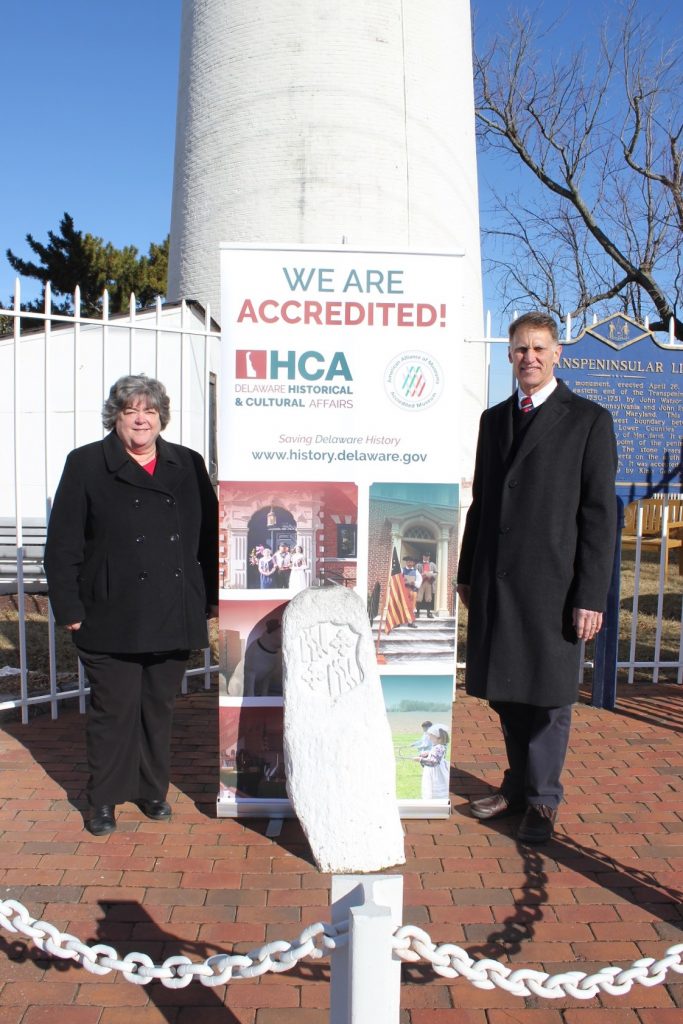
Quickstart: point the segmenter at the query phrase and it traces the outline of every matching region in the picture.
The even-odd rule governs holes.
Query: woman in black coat
[[[103,424],[112,431],[101,441],[76,449],[69,454],[54,500],[47,536],[45,563],[50,598],[56,622],[70,630],[91,684],[85,741],[90,773],[87,791],[91,812],[88,828],[95,836],[115,830],[115,804],[132,800],[152,820],[167,820],[172,812],[166,798],[169,783],[171,726],[174,704],[191,649],[208,647],[207,617],[217,614],[217,500],[201,456],[191,449],[164,441],[159,435],[169,422],[169,398],[162,383],[140,375],[123,377],[113,385],[103,409]]]

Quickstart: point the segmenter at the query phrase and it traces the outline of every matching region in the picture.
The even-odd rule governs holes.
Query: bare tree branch
[[[643,316],[644,299],[657,326],[665,330],[673,317],[676,336],[683,340],[681,254],[683,238],[683,124],[679,105],[683,82],[680,40],[664,38],[665,27],[639,15],[640,0],[630,0],[616,28],[605,22],[597,61],[580,50],[560,60],[549,60],[548,28],[534,15],[512,16],[505,35],[494,39],[485,50],[475,43],[474,69],[478,139],[484,148],[513,156],[529,171],[536,184],[536,202],[520,204],[518,197],[495,195],[496,226],[485,231],[485,256],[491,241],[497,255],[487,258],[502,285],[508,305],[515,295],[566,316],[562,301],[576,317],[617,298],[624,308]]]

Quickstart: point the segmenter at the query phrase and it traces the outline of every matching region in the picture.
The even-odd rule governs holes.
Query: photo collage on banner
[[[457,459],[458,347],[462,298],[457,291],[458,253],[382,253],[303,247],[222,246],[221,252],[222,350],[219,451],[220,692],[219,701],[220,754],[218,816],[287,814],[289,808],[283,762],[282,615],[289,600],[304,587],[352,587],[366,602],[397,764],[397,797],[402,815],[431,816],[449,813],[448,774],[455,663],[454,577],[457,553],[460,466]]]

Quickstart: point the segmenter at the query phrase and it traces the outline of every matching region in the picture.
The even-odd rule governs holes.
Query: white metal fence
[[[28,721],[30,707],[48,705],[54,719],[63,700],[77,700],[80,711],[85,711],[87,686],[81,665],[72,684],[59,681],[54,621],[49,611],[44,629],[50,669],[44,690],[29,693],[30,666],[27,651],[26,597],[30,591],[45,592],[42,562],[45,528],[51,500],[69,449],[102,436],[100,409],[111,382],[124,373],[146,372],[163,380],[172,398],[172,417],[166,436],[201,451],[215,479],[217,472],[215,429],[220,332],[207,310],[194,303],[156,304],[154,308],[138,312],[132,295],[128,314],[109,316],[105,292],[101,318],[82,317],[77,293],[72,317],[49,313],[49,290],[44,313],[20,312],[20,286],[17,280],[14,309],[0,311],[12,327],[0,340],[0,423],[3,441],[0,451],[0,593],[16,595],[18,642],[13,659],[0,649],[0,675],[16,680],[16,692],[0,698],[0,711],[20,708],[22,721]],[[644,533],[644,503],[639,503],[633,534],[633,592],[627,656],[616,663],[629,683],[646,676],[654,683],[666,679],[683,685],[683,574],[683,555],[679,549],[668,551],[671,539],[683,535],[680,513],[671,514],[674,500],[663,497],[658,536]],[[207,649],[202,666],[190,670],[182,686],[186,691],[189,676],[203,676],[207,689],[214,671]],[[651,658],[639,654],[645,620],[650,634],[647,645]],[[654,593],[652,560],[647,551],[659,552]],[[488,347],[506,340],[491,337],[489,328],[484,342]],[[679,620],[672,625],[671,607]],[[6,648],[10,640],[0,635]]]
[[[101,318],[81,316],[79,291],[74,294],[73,315],[52,314],[49,286],[43,312],[21,312],[21,283],[16,279],[14,308],[0,312],[8,331],[0,336],[0,481],[0,594],[16,594],[18,640],[16,665],[4,665],[0,673],[17,679],[17,694],[0,700],[0,711],[20,707],[23,722],[28,720],[30,706],[47,704],[56,718],[60,701],[76,698],[83,712],[87,690],[81,664],[73,686],[59,687],[54,621],[49,611],[45,628],[49,662],[48,682],[44,693],[29,693],[26,592],[45,592],[42,557],[49,510],[67,453],[73,448],[103,436],[101,408],[112,382],[124,374],[143,372],[163,380],[171,397],[171,420],[165,436],[201,452],[215,481],[217,468],[215,416],[220,333],[208,310],[193,302],[161,304],[139,312],[132,294],[128,314],[109,315],[107,292],[103,294]],[[210,656],[206,650],[203,667],[191,670],[187,676],[201,674],[210,686]]]

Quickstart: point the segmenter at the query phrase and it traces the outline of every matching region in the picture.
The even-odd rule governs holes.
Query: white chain
[[[196,976],[205,987],[221,985],[240,978],[251,978],[269,971],[278,972],[289,970],[304,957],[319,959],[348,942],[348,923],[337,926],[319,923],[312,924],[292,943],[280,940],[271,942],[245,955],[216,954],[202,963],[196,963],[184,956],[172,956],[157,967],[147,954],[133,952],[120,959],[115,949],[103,944],[88,946],[71,934],[61,932],[49,923],[31,918],[26,908],[17,900],[0,901],[0,926],[11,932],[19,932],[29,937],[38,948],[56,957],[75,960],[91,973],[102,975],[115,970],[122,972],[125,979],[134,984],[144,985],[156,979],[169,989],[186,987]]]
[[[569,971],[554,976],[529,968],[511,969],[492,959],[473,960],[460,946],[448,943],[436,946],[427,933],[418,927],[407,925],[397,929],[393,936],[394,955],[407,962],[428,960],[437,974],[449,978],[464,977],[479,989],[492,989],[496,987],[517,996],[535,996],[552,999],[568,996],[579,999],[593,998],[602,992],[614,995],[628,994],[634,982],[650,987],[663,982],[669,970],[683,974],[683,943],[670,947],[663,958],[657,961],[650,957],[639,959],[626,969],[608,965],[591,975],[578,971]]]
[[[348,943],[348,922],[336,926],[322,923],[311,924],[293,943],[282,940],[273,941],[245,955],[215,954],[202,963],[196,963],[183,956],[172,956],[158,966],[146,954],[131,952],[121,959],[112,947],[102,944],[87,946],[73,935],[62,933],[51,924],[31,918],[26,908],[15,900],[0,901],[0,926],[11,932],[19,932],[30,938],[39,949],[56,957],[75,960],[91,973],[102,975],[118,969],[130,983],[144,985],[157,979],[167,988],[185,988],[196,976],[204,986],[222,985],[234,980],[289,970],[305,957],[322,959]],[[662,959],[642,958],[625,969],[607,966],[593,974],[571,971],[553,976],[527,968],[511,969],[492,959],[473,960],[464,949],[454,944],[435,945],[428,934],[418,927],[407,925],[395,930],[392,946],[395,957],[405,962],[428,961],[436,973],[447,978],[463,977],[480,989],[500,988],[516,996],[592,998],[600,993],[619,995],[629,993],[634,982],[648,987],[664,982],[669,970],[683,975],[683,943],[670,947]]]

